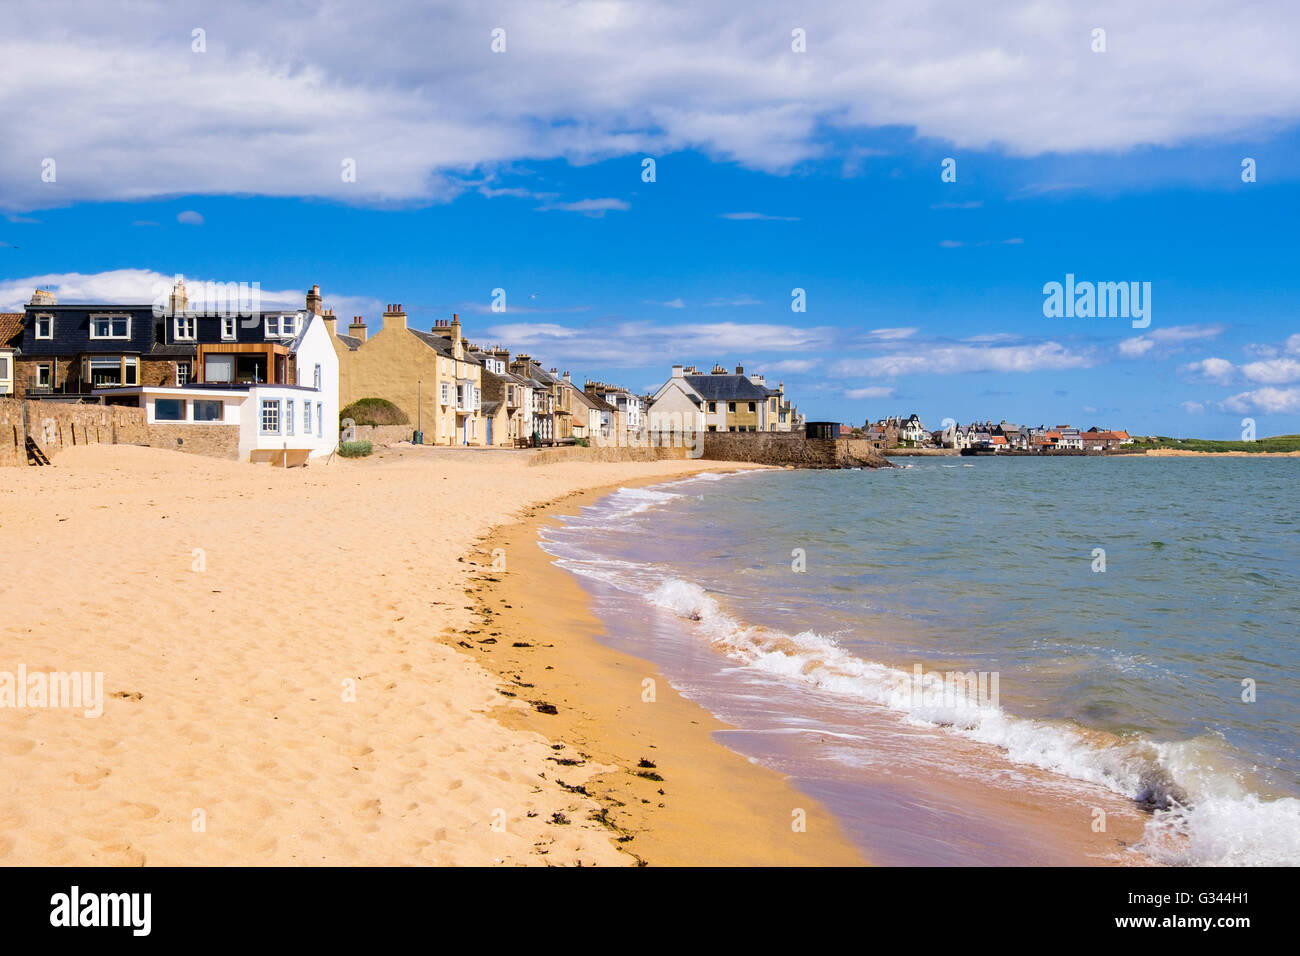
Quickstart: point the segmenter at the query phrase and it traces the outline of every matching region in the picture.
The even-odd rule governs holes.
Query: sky
[[[1142,434],[1239,438],[1249,418],[1259,436],[1300,432],[1300,240],[1300,9],[1289,3],[1103,2],[907,3],[447,3],[135,4],[126,9],[57,1],[0,7],[0,310],[19,309],[37,286],[53,288],[63,301],[149,302],[169,279],[258,283],[269,305],[297,305],[313,283],[342,320],[363,314],[373,333],[386,303],[402,302],[415,328],[458,313],[470,341],[524,351],[572,375],[652,391],[677,363],[744,368],[781,382],[808,419],[853,422],[915,412],[933,429],[947,418],[1123,428]],[[1046,288],[1079,283],[1138,283],[1143,316],[1045,315]]]

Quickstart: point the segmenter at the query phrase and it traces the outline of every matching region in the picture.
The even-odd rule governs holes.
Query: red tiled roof
[[[11,340],[15,340],[22,327],[24,313],[0,313],[0,348],[11,344]]]

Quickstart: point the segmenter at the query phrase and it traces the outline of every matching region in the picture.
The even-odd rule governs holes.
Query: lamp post
[[[417,429],[421,434],[421,442],[422,440],[422,378],[417,380]]]

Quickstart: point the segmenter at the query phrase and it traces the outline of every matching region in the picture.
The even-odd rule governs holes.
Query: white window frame
[[[193,368],[191,363],[179,361],[176,364],[176,383],[178,387],[185,387],[192,380],[193,374]],[[184,375],[182,375],[182,369],[184,369]]]
[[[261,403],[259,423],[259,435],[281,435],[281,401],[277,399],[263,399]],[[274,419],[274,429],[268,427],[268,411],[274,413],[269,417]]]
[[[440,405],[447,406],[451,404],[450,395],[450,383],[446,382],[442,382],[440,386]]]
[[[295,401],[291,399],[285,400],[284,419],[286,431],[285,432],[286,436],[294,436],[296,424],[295,417],[296,412]]]
[[[314,365],[314,387],[316,390],[320,390],[322,386],[322,367],[319,363]]]
[[[323,438],[323,403],[317,401],[316,406],[317,430],[317,438]]]
[[[176,315],[173,319],[173,335],[175,341],[197,341],[197,317],[193,315]]]
[[[34,316],[35,320],[33,330],[34,338],[38,340],[52,340],[54,336],[54,323],[55,319],[53,313],[39,313]],[[41,327],[43,320],[47,325],[47,329],[46,334],[41,335]]]
[[[131,315],[122,313],[92,313],[89,317],[89,338],[96,340],[126,340],[131,338]],[[108,319],[110,323],[110,335],[99,335],[96,331],[96,321]],[[112,322],[117,319],[125,320],[125,334],[112,334]]]
[[[235,341],[237,337],[236,326],[237,321],[235,317],[221,317],[220,321],[221,337],[222,341]]]
[[[219,399],[193,399],[190,404],[190,418],[194,423],[216,425],[223,424],[225,419],[225,406],[223,401]],[[197,406],[199,402],[203,402],[217,405],[220,411],[218,417],[214,419],[199,419],[197,416]]]
[[[153,419],[155,423],[169,424],[189,422],[190,418],[190,411],[189,404],[184,398],[179,398],[157,397],[153,403]],[[159,401],[178,401],[181,405],[181,418],[159,418],[157,412],[157,405]]]
[[[38,363],[36,367],[36,387],[42,388],[53,387],[53,363]]]
[[[312,431],[312,405],[310,401],[303,402],[304,418],[304,435],[310,435]]]

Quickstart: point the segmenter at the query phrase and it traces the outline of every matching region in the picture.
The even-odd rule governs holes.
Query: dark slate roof
[[[156,322],[152,305],[80,305],[26,306],[24,327],[19,339],[19,346],[26,357],[54,356],[72,356],[82,354],[145,354],[154,347]],[[124,339],[90,339],[90,317],[92,313],[126,314],[130,316],[129,336]],[[49,314],[53,316],[53,337],[49,339],[36,339],[36,314]]]
[[[494,415],[499,409],[501,405],[501,401],[482,401],[480,408],[483,414],[490,416]]]
[[[733,374],[721,375],[684,375],[685,381],[708,401],[761,401],[767,397],[767,390],[751,382],[746,376]]]
[[[337,334],[336,337],[351,351],[355,351],[361,347],[364,341],[359,338],[342,334]]]
[[[193,356],[197,354],[196,344],[155,344],[147,354],[151,356],[164,357],[181,357]]]

